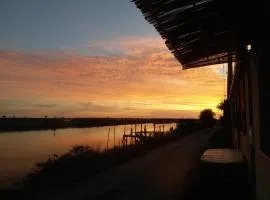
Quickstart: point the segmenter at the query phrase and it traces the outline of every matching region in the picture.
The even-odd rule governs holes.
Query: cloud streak
[[[81,54],[79,49],[57,52],[40,52],[0,51],[0,68],[1,72],[0,79],[1,89],[0,100],[1,112],[6,115],[40,116],[44,114],[48,115],[87,116],[132,116],[163,117],[172,116],[176,117],[197,116],[200,110],[207,107],[214,108],[224,95],[224,77],[220,72],[221,66],[215,66],[182,71],[181,66],[168,51],[161,39],[148,37],[143,38],[137,37],[118,38],[112,41],[96,41],[85,44],[87,51]],[[43,111],[39,115],[39,109]]]

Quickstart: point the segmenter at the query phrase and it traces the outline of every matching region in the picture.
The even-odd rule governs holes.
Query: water
[[[135,125],[120,125],[114,127],[110,126],[87,128],[78,128],[58,129],[55,133],[51,130],[17,132],[8,132],[0,133],[0,185],[7,185],[17,180],[25,175],[33,169],[35,163],[46,160],[50,154],[54,154],[61,155],[68,152],[71,147],[75,145],[88,145],[94,149],[101,150],[107,148],[107,143],[108,133],[110,129],[108,148],[115,146],[117,146],[121,143],[123,132],[130,133],[131,126],[135,131]],[[171,127],[175,128],[176,124],[172,123],[173,124],[164,124],[164,130],[168,131]],[[145,125],[148,131],[153,131],[153,124],[143,124],[143,129]],[[156,125],[156,131],[163,130],[162,125]],[[141,127],[137,125],[137,132]],[[115,130],[115,143],[114,140],[114,128]]]

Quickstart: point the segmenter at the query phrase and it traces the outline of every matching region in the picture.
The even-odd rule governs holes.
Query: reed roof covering
[[[184,69],[228,62],[229,51],[232,56],[232,61],[238,60],[238,53],[253,41],[254,33],[257,18],[253,16],[256,12],[254,9],[254,1],[244,0],[132,0],[143,14],[146,20],[155,27],[165,41],[166,45],[176,58],[182,65]]]

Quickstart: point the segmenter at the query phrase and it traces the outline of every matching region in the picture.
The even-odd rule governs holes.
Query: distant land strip
[[[12,118],[2,117],[0,120],[0,132],[24,131],[39,130],[53,130],[67,128],[86,128],[90,127],[113,126],[117,125],[138,124],[153,123],[157,124],[176,123],[197,120],[188,118],[187,119],[179,118],[46,118],[48,117],[42,118]]]

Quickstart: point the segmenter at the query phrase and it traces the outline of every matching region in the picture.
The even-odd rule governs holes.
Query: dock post
[[[114,127],[114,149],[115,147],[115,125]]]
[[[122,140],[122,146],[125,146],[126,134],[125,135],[126,127],[125,125],[124,128],[124,134]]]
[[[131,128],[130,136],[131,135],[132,137],[133,133],[133,129]],[[131,136],[130,138],[130,143],[131,145],[133,140]]]
[[[147,132],[146,125],[144,127],[144,135],[147,136]]]
[[[163,126],[163,135],[165,133],[164,128],[164,123]]]
[[[110,127],[109,129],[107,139],[107,151],[108,149],[109,141],[110,131]]]

